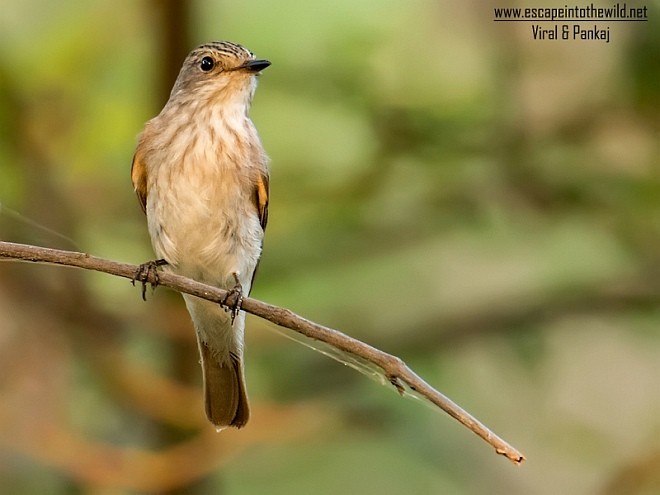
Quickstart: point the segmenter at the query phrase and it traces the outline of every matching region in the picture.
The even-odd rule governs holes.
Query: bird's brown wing
[[[133,158],[131,170],[131,179],[139,201],[144,212],[146,213],[147,192],[147,169],[142,158],[139,149],[135,154]]]
[[[255,194],[254,198],[258,213],[262,229],[265,231],[267,223],[268,217],[269,187],[269,176],[266,174],[261,174],[258,178],[255,185]]]
[[[269,177],[267,173],[262,173],[257,179],[254,190],[254,200],[257,210],[261,226],[265,233],[268,217],[269,189]],[[253,274],[250,290],[252,289],[259,263],[258,261]]]

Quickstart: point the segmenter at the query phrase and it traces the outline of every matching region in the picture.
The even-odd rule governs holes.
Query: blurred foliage
[[[529,462],[515,470],[467,431],[444,416],[388,392],[353,371],[284,338],[263,321],[248,319],[247,371],[254,416],[247,429],[216,434],[203,417],[198,366],[192,328],[179,296],[160,288],[146,305],[125,280],[60,268],[0,263],[0,483],[3,493],[366,493],[563,493],[650,494],[660,490],[660,406],[657,383],[660,378],[660,8],[650,2],[648,23],[612,23],[610,43],[533,41],[528,23],[492,23],[493,2],[363,0],[308,3],[286,0],[280,2],[5,0],[0,13],[0,239],[79,250],[136,264],[152,257],[144,221],[128,177],[136,134],[163,105],[185,52],[212,38],[238,41],[274,63],[262,76],[251,113],[272,159],[271,206],[265,252],[253,295],[348,333],[406,359],[420,374],[526,453]]]

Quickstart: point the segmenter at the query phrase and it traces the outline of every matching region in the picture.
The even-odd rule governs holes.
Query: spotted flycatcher
[[[191,52],[185,60],[166,104],[160,114],[148,122],[140,136],[132,165],[132,181],[147,219],[149,234],[160,265],[173,272],[213,286],[249,294],[260,257],[267,219],[269,186],[268,161],[248,112],[256,87],[258,73],[270,65],[269,61],[256,59],[252,52],[237,44],[224,41],[202,45]],[[202,366],[206,415],[217,428],[245,426],[249,418],[249,407],[245,384],[243,358],[245,315],[242,311],[228,313],[220,305],[184,294],[184,299],[196,331]]]

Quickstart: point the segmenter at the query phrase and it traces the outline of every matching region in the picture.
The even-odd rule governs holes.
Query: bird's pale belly
[[[189,189],[183,187],[183,191],[176,191],[166,200],[148,204],[147,213],[152,244],[158,257],[167,260],[173,272],[219,287],[230,288],[235,285],[237,276],[245,292],[249,292],[252,276],[261,253],[263,234],[256,212],[247,198],[243,199],[237,194],[215,195],[206,199],[201,195],[188,193]]]

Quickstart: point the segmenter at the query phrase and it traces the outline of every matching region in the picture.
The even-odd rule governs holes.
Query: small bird
[[[218,431],[229,426],[239,428],[246,424],[250,416],[243,362],[245,313],[238,310],[243,294],[249,294],[260,257],[268,215],[269,185],[268,160],[254,125],[248,114],[260,72],[271,64],[268,60],[257,59],[252,52],[240,45],[225,40],[199,46],[187,56],[166,104],[158,116],[149,121],[140,135],[132,164],[131,178],[140,203],[146,215],[151,242],[158,259],[150,264],[213,286],[233,291],[235,304],[230,313],[220,305],[185,294],[183,296],[195,328],[202,366],[206,416]]]

